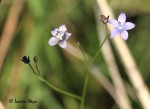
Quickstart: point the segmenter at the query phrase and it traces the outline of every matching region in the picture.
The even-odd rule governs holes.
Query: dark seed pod
[[[30,62],[29,56],[23,56],[21,60],[23,62],[26,64],[29,64]]]

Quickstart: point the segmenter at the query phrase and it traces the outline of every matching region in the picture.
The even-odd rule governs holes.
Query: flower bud
[[[23,62],[26,64],[29,64],[30,62],[29,56],[23,56],[21,60]]]
[[[35,63],[38,61],[38,57],[36,56],[35,55],[33,59]]]

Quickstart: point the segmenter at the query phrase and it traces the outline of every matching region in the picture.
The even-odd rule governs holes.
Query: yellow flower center
[[[62,40],[63,34],[58,33],[57,37],[61,40]]]

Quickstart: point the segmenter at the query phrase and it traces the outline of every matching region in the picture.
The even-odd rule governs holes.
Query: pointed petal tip
[[[108,19],[108,23],[112,25],[114,27],[118,27],[118,21],[114,19],[110,19],[109,21]]]
[[[63,24],[59,27],[59,31],[65,31],[63,32],[67,31],[67,29],[65,25]]]
[[[124,25],[124,29],[127,30],[133,29],[136,25],[135,24],[130,22],[126,22]]]
[[[120,13],[125,15],[125,13],[124,12]]]
[[[124,40],[127,40],[128,38],[128,32],[125,30],[121,32],[121,35]]]
[[[54,46],[54,45],[58,44],[59,40],[57,37],[51,37],[48,42],[48,43],[50,46]]]
[[[73,34],[72,33],[68,33],[67,31],[66,35],[69,37]]]
[[[126,19],[126,14],[125,13],[121,13],[118,18],[118,21],[122,23],[123,25],[125,23]]]
[[[57,34],[58,28],[54,28],[56,29],[51,30],[51,34],[54,36],[58,35]]]
[[[66,47],[67,49],[67,45],[66,41],[62,41],[64,42],[59,42],[59,45],[60,47],[65,49]]]

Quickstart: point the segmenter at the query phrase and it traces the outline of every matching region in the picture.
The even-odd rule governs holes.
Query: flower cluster
[[[61,25],[59,28],[55,28],[55,29],[51,31],[51,35],[52,33],[53,37],[51,37],[48,43],[50,46],[55,46],[53,45],[59,44],[60,47],[65,48],[67,47],[66,41],[71,35],[71,33],[68,33],[65,25]]]
[[[113,38],[119,34],[121,35],[124,40],[127,40],[128,38],[128,34],[127,30],[133,29],[135,26],[136,25],[130,22],[126,22],[126,17],[125,13],[121,13],[118,18],[118,20],[113,19],[109,19],[109,15],[108,17],[106,17],[103,15],[101,15],[101,19],[100,19],[104,24],[108,23],[112,25],[114,28],[112,32],[111,33],[110,37]],[[67,29],[65,25],[61,25],[59,28],[55,28],[55,29],[51,31],[52,36],[53,35],[48,42],[49,45],[52,46],[56,45],[57,43],[60,47],[64,48],[68,47],[67,46],[66,40],[71,36],[71,33],[69,33],[68,34]]]

